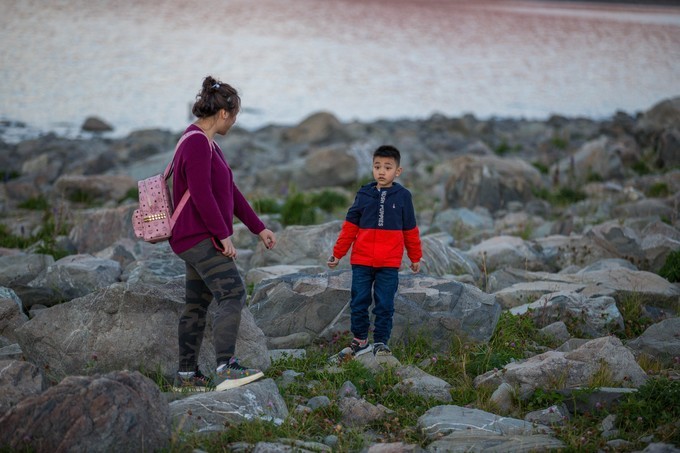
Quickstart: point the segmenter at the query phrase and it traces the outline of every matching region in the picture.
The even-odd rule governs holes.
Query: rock
[[[527,422],[540,424],[545,426],[564,425],[570,418],[569,412],[567,408],[564,404],[550,406],[549,408],[548,408],[527,413],[524,418]]]
[[[342,423],[346,426],[352,428],[356,428],[367,425],[376,421],[384,419],[394,412],[381,405],[374,405],[368,401],[350,396],[340,399],[337,404],[341,413]]]
[[[642,199],[644,200],[635,201],[619,205],[613,208],[610,214],[612,217],[621,218],[648,217],[656,217],[666,219],[673,219],[677,218],[677,208],[662,200],[656,199]]]
[[[593,389],[584,392],[582,387],[574,387],[576,388],[559,389],[555,391],[563,397],[564,403],[572,414],[591,414],[604,413],[601,411],[612,411],[621,400],[636,392],[636,388],[600,387]]]
[[[478,429],[472,429],[467,432],[457,431],[429,444],[427,450],[434,452],[452,452],[456,451],[467,452],[512,453],[530,453],[540,451],[560,451],[566,446],[563,442],[549,435],[538,434],[534,435],[501,435]]]
[[[0,336],[4,337],[9,340],[16,341],[15,330],[29,320],[23,310],[19,300],[6,298],[0,295]]]
[[[267,250],[259,245],[251,261],[251,267],[255,268],[279,265],[325,265],[327,259],[332,253],[332,249],[342,226],[342,221],[335,221],[324,224],[309,226],[289,226],[277,236],[277,247],[271,250]],[[344,258],[339,266],[343,268],[349,268],[349,260]]]
[[[436,213],[435,217],[432,222],[432,229],[447,233],[458,240],[460,240],[468,236],[476,234],[481,230],[485,230],[492,231],[494,226],[493,218],[487,209],[482,207],[478,207],[474,209],[466,208],[460,208],[456,209],[450,208],[444,209]]]
[[[170,421],[168,405],[153,382],[138,372],[118,371],[107,374],[87,377],[77,376],[66,377],[61,383],[39,394],[25,398],[2,416],[0,420],[3,429],[0,433],[0,444],[13,449],[30,449],[37,452],[74,451],[102,452],[119,451],[156,451],[170,446]]]
[[[94,254],[110,246],[120,239],[133,239],[140,242],[134,235],[131,219],[133,212],[138,207],[135,205],[123,205],[118,207],[81,211],[74,215],[75,225],[69,235],[79,252]],[[163,244],[150,244],[160,248]]]
[[[450,391],[452,387],[449,383],[440,378],[425,373],[421,376],[407,378],[401,381],[393,387],[395,391],[417,395],[426,398],[431,398],[445,403],[452,402],[452,397]]]
[[[541,334],[549,337],[558,342],[563,343],[570,339],[571,336],[567,328],[566,324],[562,321],[556,321],[538,330]]]
[[[669,254],[674,251],[680,250],[680,231],[670,225],[657,220],[646,225],[643,229],[640,234],[642,238],[641,247],[645,261],[648,265],[650,271],[657,273],[664,265]]]
[[[22,253],[15,255],[0,256],[0,286],[12,288],[17,285],[26,285],[50,265],[54,263],[54,259],[51,255],[35,253]]]
[[[463,278],[468,275],[470,280],[466,283],[478,282],[481,277],[481,272],[475,261],[466,254],[457,249],[450,246],[452,239],[448,234],[444,233],[421,236],[421,244],[424,258],[421,262],[421,273],[437,276],[455,275]],[[402,264],[402,268],[406,269],[410,265],[410,261],[405,255]]]
[[[680,452],[680,448],[677,447],[671,444],[660,442],[650,444],[641,451],[644,453],[676,453]]]
[[[365,453],[420,453],[425,451],[420,446],[412,444],[406,444],[402,442],[389,442],[387,443],[382,443],[374,444],[365,449]]]
[[[289,129],[283,134],[283,138],[290,142],[298,143],[325,144],[345,139],[347,137],[340,123],[333,114],[326,112],[320,112],[311,115],[305,119],[298,125]]]
[[[553,432],[547,427],[542,425],[535,425],[526,421],[507,417],[500,417],[495,414],[472,408],[468,408],[454,405],[444,405],[431,408],[418,418],[417,426],[429,440],[434,440],[456,432],[465,432],[470,430],[504,436],[519,435],[523,436],[537,434],[549,434]]]
[[[208,432],[224,430],[226,426],[254,420],[264,420],[280,425],[289,415],[287,407],[273,380],[269,379],[263,379],[252,383],[245,386],[218,392],[208,392],[195,394],[170,403],[170,411],[174,425],[184,432]]]
[[[680,356],[680,317],[674,317],[652,325],[645,330],[642,335],[635,339],[628,342],[627,346],[635,351],[639,354],[645,354],[669,366],[675,364]]]
[[[246,285],[256,285],[260,283],[264,280],[271,279],[290,274],[306,274],[311,275],[321,273],[325,270],[323,265],[275,265],[274,266],[256,267],[258,268],[251,269],[246,273],[245,280]]]
[[[558,170],[561,177],[560,182],[564,185],[571,187],[584,183],[589,179],[596,177],[602,178],[606,180],[619,178],[623,177],[623,169],[621,145],[617,140],[605,136],[601,136],[582,145],[576,153],[561,160],[556,164],[556,168],[552,169],[551,174]]]
[[[330,399],[324,395],[319,395],[321,396],[316,396],[309,399],[307,406],[314,410],[321,408],[330,407],[331,403]]]
[[[661,131],[675,127],[680,123],[680,97],[674,97],[674,98],[662,100],[642,115],[636,126],[637,132],[643,132],[648,133]]]
[[[489,401],[495,405],[499,414],[506,415],[510,413],[514,405],[513,402],[515,395],[514,389],[510,385],[506,383],[502,383],[492,394]]]
[[[539,171],[521,159],[505,159],[494,156],[467,156],[455,158],[445,164],[450,170],[450,176],[446,184],[446,206],[453,208],[482,206],[492,212],[496,211],[512,201],[526,202],[533,198],[531,191],[533,187],[542,187],[543,183]]]
[[[37,367],[30,363],[25,361],[0,359],[0,414],[3,414],[27,397],[33,395],[38,395],[47,388],[46,383],[41,372]]]
[[[493,297],[470,285],[463,284],[449,278],[439,278],[415,274],[401,274],[398,294],[395,299],[392,338],[398,340],[420,332],[429,336],[437,344],[446,348],[450,343],[450,335],[464,335],[472,340],[484,341],[490,337],[500,315],[500,307]],[[333,271],[327,273],[312,275],[291,274],[265,281],[254,290],[250,308],[258,324],[268,338],[286,338],[295,333],[307,333],[312,338],[329,338],[335,333],[348,331],[351,271]],[[277,347],[288,347],[278,342]]]
[[[301,174],[294,177],[301,182],[300,189],[307,189],[337,186],[346,186],[356,182],[359,174],[358,162],[354,156],[345,150],[331,147],[314,150],[307,156]]]
[[[66,256],[47,267],[43,273],[27,284],[31,288],[50,288],[54,294],[50,305],[84,296],[98,289],[104,288],[118,281],[122,271],[119,262],[99,258],[85,254]]]
[[[469,256],[474,260],[477,266],[485,272],[491,272],[506,267],[511,267],[533,271],[548,270],[548,269],[537,250],[528,242],[518,237],[510,236],[498,236],[483,241],[470,248],[466,253]]]
[[[104,132],[113,131],[113,127],[107,123],[103,120],[97,117],[88,117],[80,128],[84,131],[91,132]]]
[[[345,381],[339,390],[337,394],[338,398],[350,397],[359,398],[360,396],[358,391],[355,385],[350,381]]]
[[[660,168],[677,168],[680,164],[680,156],[677,151],[680,147],[680,128],[678,128],[676,123],[676,128],[674,129],[663,131],[658,138],[656,166]]]
[[[510,312],[515,315],[529,314],[539,328],[561,320],[570,324],[573,330],[581,336],[592,337],[600,337],[609,333],[614,330],[624,330],[624,321],[614,298],[608,296],[596,297],[588,297],[576,292],[563,291],[549,294],[541,297],[535,302],[510,309]]]
[[[135,189],[137,186],[137,181],[126,175],[63,175],[58,177],[54,184],[54,190],[58,192],[60,196],[75,203],[81,202],[87,206],[98,202],[100,203],[113,202],[117,203],[125,197],[130,189]]]
[[[173,379],[177,368],[177,327],[184,303],[184,291],[183,282],[178,282],[173,286],[152,286],[140,284],[115,284],[74,300],[41,311],[15,331],[21,347],[29,360],[39,366],[48,370],[51,377],[57,379],[63,376],[128,369],[147,371],[153,370],[169,380]],[[261,330],[257,328],[248,309],[244,307],[236,347],[237,354],[243,363],[265,370],[270,366],[265,339]],[[216,368],[210,323],[208,323],[199,359],[199,363],[205,371]]]
[[[616,221],[610,221],[595,226],[586,233],[585,237],[592,240],[593,242],[609,252],[613,257],[626,259],[634,264],[639,268],[644,266],[644,257],[640,245],[641,241],[634,230],[621,225]]]
[[[486,386],[496,388],[503,383],[508,383],[515,388],[520,399],[527,399],[537,388],[548,389],[582,387],[588,387],[593,376],[605,367],[612,380],[628,387],[639,387],[647,380],[647,376],[637,363],[631,352],[616,337],[604,337],[589,341],[573,351],[567,352],[549,351],[519,362],[512,362],[504,366],[502,370],[488,372],[478,376],[473,380],[475,387]]]
[[[680,287],[669,282],[658,275],[650,272],[633,270],[621,267],[614,269],[609,268],[591,271],[586,269],[573,273],[564,273],[556,274],[544,272],[529,272],[517,269],[509,270],[514,275],[527,283],[517,284],[498,292],[503,294],[498,298],[505,303],[513,292],[513,286],[522,289],[533,284],[546,292],[553,288],[551,292],[559,291],[566,288],[570,291],[579,293],[585,297],[595,296],[599,297],[608,296],[620,301],[626,298],[634,298],[638,303],[654,307],[669,309],[673,312],[680,312]],[[541,285],[537,282],[547,282]]]

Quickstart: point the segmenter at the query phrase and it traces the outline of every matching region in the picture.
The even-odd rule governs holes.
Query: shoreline
[[[91,139],[95,138],[122,139],[136,132],[148,130],[160,130],[179,133],[194,120],[189,118],[184,125],[176,128],[160,125],[127,129],[122,129],[102,118],[98,118],[111,126],[113,130],[100,132],[83,130],[82,126],[88,118],[83,119],[80,124],[61,122],[55,127],[40,127],[18,120],[6,118],[0,118],[0,142],[11,145],[53,134],[60,138],[71,139]],[[368,120],[354,119],[347,121],[338,118],[336,114],[329,110],[321,110],[309,113],[297,122],[289,123],[268,123],[252,127],[247,127],[236,123],[236,127],[253,133],[259,130],[272,127],[291,128],[297,126],[307,118],[322,112],[329,113],[337,118],[343,124],[360,123],[358,124],[411,122],[427,121],[435,116],[440,116],[450,119],[454,119],[472,116],[478,121],[484,122],[493,121],[520,121],[544,123],[555,117],[565,118],[569,120],[583,119],[596,122],[606,121],[620,114],[627,115],[634,118],[665,99],[660,99],[658,102],[645,108],[631,112],[623,110],[617,110],[608,115],[597,116],[583,115],[569,115],[557,113],[552,113],[542,118],[537,117],[502,115],[479,116],[472,113],[466,113],[459,115],[451,115],[435,112],[427,116],[410,117],[404,116],[389,118],[381,117]]]

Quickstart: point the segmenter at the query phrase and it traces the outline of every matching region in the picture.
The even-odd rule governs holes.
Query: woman
[[[235,263],[237,252],[231,240],[234,215],[244,223],[252,233],[257,234],[269,250],[276,245],[275,233],[267,229],[234,183],[233,174],[219,147],[213,140],[216,134],[225,135],[234,124],[240,109],[240,98],[234,87],[207,76],[191,110],[198,119],[185,130],[204,132],[191,135],[180,145],[174,158],[173,197],[177,201],[188,188],[190,197],[174,226],[170,244],[173,250],[186,264],[186,305],[179,322],[179,369],[175,384],[180,387],[197,389],[214,385],[217,391],[240,386],[261,378],[264,374],[259,370],[246,368],[240,365],[234,355],[242,308],[246,305],[246,290]],[[208,308],[214,297],[217,305],[213,321],[213,330],[217,367],[212,383],[198,370],[198,359],[205,328]]]

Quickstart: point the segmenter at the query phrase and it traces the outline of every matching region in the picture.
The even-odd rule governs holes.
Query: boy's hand
[[[418,273],[420,270],[420,262],[415,262],[417,263],[411,263],[410,268],[414,273]]]
[[[330,256],[328,259],[327,264],[329,268],[333,268],[337,267],[339,263],[339,259],[335,258],[334,256]]]

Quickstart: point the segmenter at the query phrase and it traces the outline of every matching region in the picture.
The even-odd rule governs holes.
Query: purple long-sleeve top
[[[243,222],[253,234],[258,234],[266,228],[233,181],[233,173],[218,145],[214,141],[211,145],[203,134],[193,134],[181,144],[174,157],[173,190],[173,199],[177,204],[188,187],[190,194],[190,198],[175,223],[169,243],[174,253],[183,253],[203,240],[211,238],[224,239],[233,234],[233,217],[235,216]],[[184,132],[201,129],[192,124]]]

